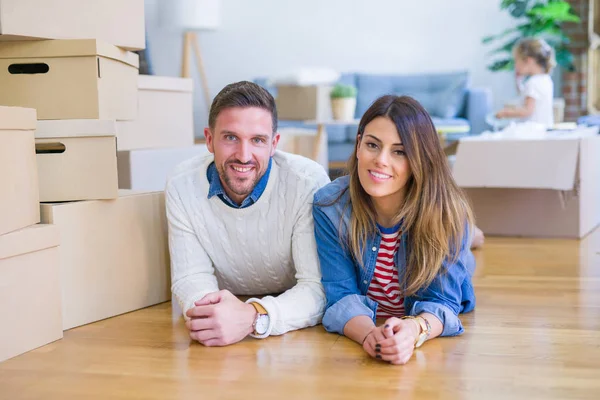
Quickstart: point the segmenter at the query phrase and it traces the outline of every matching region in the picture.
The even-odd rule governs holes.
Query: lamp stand
[[[211,99],[206,76],[198,39],[196,32],[188,31],[184,33],[181,72],[181,77],[186,78],[191,78],[189,63],[190,65],[190,48],[195,54],[196,62],[202,85],[206,105],[208,110],[210,110],[210,103]]]

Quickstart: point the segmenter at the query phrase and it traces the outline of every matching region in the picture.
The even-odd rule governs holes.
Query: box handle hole
[[[35,147],[36,151],[36,154],[60,154],[65,152],[66,148],[67,147],[63,144],[58,142],[53,142],[55,143],[36,143]]]
[[[8,70],[10,74],[43,74],[48,72],[49,68],[48,64],[42,63],[27,63],[25,64],[22,63],[18,64],[13,64],[9,65]]]

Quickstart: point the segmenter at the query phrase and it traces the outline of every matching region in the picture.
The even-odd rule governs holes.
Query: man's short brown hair
[[[243,108],[252,107],[257,107],[265,110],[271,113],[272,117],[272,125],[273,133],[277,132],[277,112],[274,98],[266,89],[252,82],[246,81],[240,81],[226,86],[217,94],[212,103],[209,114],[209,127],[214,130],[217,117],[222,110],[229,108],[239,107]]]

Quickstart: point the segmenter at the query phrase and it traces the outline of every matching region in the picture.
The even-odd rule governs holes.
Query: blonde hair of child
[[[524,59],[530,57],[534,59],[538,65],[544,69],[546,73],[550,73],[556,65],[555,54],[554,50],[545,40],[538,38],[525,38],[518,41],[513,50],[515,56]]]

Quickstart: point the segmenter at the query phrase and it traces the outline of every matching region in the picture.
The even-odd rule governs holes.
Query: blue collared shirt
[[[326,310],[322,322],[326,330],[343,334],[344,327],[349,320],[360,315],[368,316],[375,322],[378,303],[367,296],[368,289],[373,276],[381,237],[378,233],[368,238],[363,254],[362,267],[356,263],[347,246],[340,244],[340,228],[343,235],[347,237],[350,221],[351,207],[346,207],[349,196],[348,188],[349,180],[346,175],[320,189],[314,196],[313,211],[317,247],[322,275],[322,280],[327,300]],[[475,296],[471,279],[475,266],[475,260],[470,250],[468,232],[463,241],[458,259],[454,262],[444,261],[443,270],[428,287],[422,288],[415,294],[404,298],[405,308],[407,315],[416,315],[426,312],[435,315],[443,324],[442,336],[453,336],[463,333],[463,327],[457,314],[473,310],[475,305]],[[395,264],[401,277],[404,272],[409,251],[407,233],[402,232],[400,245],[395,255]]]
[[[237,204],[228,196],[223,188],[217,169],[214,162],[210,164],[207,170],[207,178],[209,182],[209,188],[208,197],[209,199],[216,195],[226,204],[231,207],[240,209],[248,207],[255,203],[263,193],[267,185],[272,163],[272,158],[271,158],[267,169],[265,173],[258,182],[249,196],[246,197],[240,205]]]

